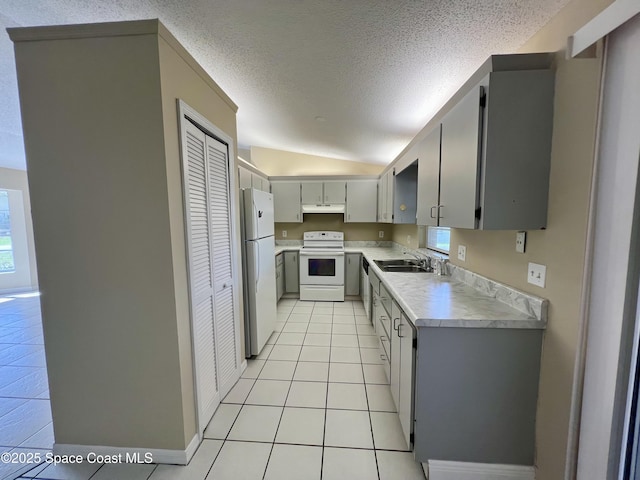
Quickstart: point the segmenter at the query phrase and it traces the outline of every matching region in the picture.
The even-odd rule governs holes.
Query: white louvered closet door
[[[207,136],[190,122],[186,122],[184,177],[186,189],[189,261],[189,268],[194,357],[199,430],[204,431],[220,401],[217,367],[216,335],[214,327],[214,311],[215,307],[211,231],[211,215],[209,209],[209,187],[206,157],[206,148]]]
[[[220,395],[223,398],[233,386],[239,377],[240,366],[238,360],[238,334],[236,327],[234,305],[234,286],[232,266],[232,255],[230,206],[230,181],[228,151],[227,146],[211,137],[206,136],[207,159],[210,185],[209,200],[213,257],[214,301],[214,320],[215,324],[219,386]]]

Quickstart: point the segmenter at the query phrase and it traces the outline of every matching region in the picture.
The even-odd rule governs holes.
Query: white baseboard
[[[200,436],[196,433],[187,447],[185,451],[186,458],[186,462],[185,465],[188,464],[196,452],[199,446],[200,446],[201,440]]]
[[[115,455],[121,455],[124,463],[127,456],[137,455],[143,463],[149,459],[146,455],[150,453],[150,463],[181,465],[187,465],[195,453],[200,443],[198,435],[195,435],[185,450],[152,449],[103,446],[80,445],[55,443],[53,447],[53,455],[80,455],[86,459],[89,454],[104,455],[114,456]]]
[[[535,469],[531,466],[492,464],[487,464],[464,462],[457,462],[430,460],[425,471],[429,480],[535,480]]]

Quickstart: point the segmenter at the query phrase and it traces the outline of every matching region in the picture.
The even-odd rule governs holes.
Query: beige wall
[[[452,254],[451,261],[498,281],[549,299],[549,321],[544,340],[537,419],[537,480],[555,480],[563,477],[565,465],[573,375],[579,319],[588,209],[601,67],[601,58],[566,60],[563,51],[556,56],[557,69],[554,112],[554,124],[550,181],[548,225],[546,230],[527,232],[526,254],[515,253],[515,232],[507,231],[492,232],[454,229],[451,235],[451,251],[456,251],[459,244],[467,245],[466,262],[461,262]],[[610,0],[573,1],[543,29],[521,48],[521,52],[558,51],[565,48],[567,37],[609,4]],[[527,262],[541,263],[547,266],[546,288],[542,289],[526,283]]]
[[[384,165],[342,160],[317,156],[258,147],[251,147],[251,163],[257,168],[269,176],[292,176],[315,175],[377,175],[383,170]]]
[[[206,118],[215,126],[227,134],[233,141],[234,151],[237,143],[235,107],[180,45],[166,29],[161,29],[161,36],[159,40],[160,68],[168,192],[174,279],[182,388],[182,404],[184,423],[184,438],[186,446],[196,433],[195,402],[193,376],[193,359],[192,355],[185,239],[180,144],[177,105],[176,99],[180,99]],[[235,255],[237,273],[241,271],[240,256],[240,232],[238,223],[236,232]],[[238,274],[234,287],[240,295],[238,318],[243,319],[242,280]],[[232,188],[234,211],[239,212],[238,188]],[[232,168],[232,185],[237,185],[237,168]],[[243,322],[240,322],[240,338],[244,339]],[[241,358],[244,358],[244,342],[241,342]]]
[[[388,241],[392,240],[391,233],[393,229],[391,224],[364,223],[344,223],[344,214],[304,214],[304,219],[303,223],[275,223],[276,240],[286,239],[281,235],[283,230],[287,230],[287,235],[286,240],[302,240],[304,231],[343,231],[345,235],[345,241],[362,241],[366,240],[375,241]],[[384,237],[379,239],[379,231],[384,231]]]
[[[33,235],[33,227],[31,217],[31,205],[26,171],[4,168],[0,168],[0,189],[6,189],[20,192],[20,218],[13,215],[11,219],[14,256],[16,264],[16,274],[5,273],[0,276],[0,291],[11,291],[37,289],[38,285],[36,266],[35,249]],[[13,211],[14,206],[9,206]]]
[[[184,450],[185,446],[185,424],[176,316],[176,304],[170,218],[160,82],[157,34],[132,35],[16,42],[15,47],[34,226],[54,430],[57,443]],[[52,31],[67,35],[74,27],[57,27]]]
[[[401,245],[408,247],[412,249],[417,249],[419,246],[419,240],[418,227],[415,225],[397,224],[399,225],[393,225],[392,238],[393,241]]]

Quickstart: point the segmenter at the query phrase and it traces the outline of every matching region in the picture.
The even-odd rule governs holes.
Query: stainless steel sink
[[[426,268],[418,264],[416,260],[402,259],[398,259],[396,260],[374,260],[377,265],[385,272],[401,272],[424,273],[431,273],[433,270],[430,268]]]
[[[414,266],[418,265],[417,260],[413,259],[393,259],[391,260],[374,260],[376,264],[382,268],[389,266]]]

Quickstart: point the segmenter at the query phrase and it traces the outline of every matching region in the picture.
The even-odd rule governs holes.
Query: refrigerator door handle
[[[257,256],[256,268],[255,283],[255,291],[257,294],[258,290],[258,283],[260,271],[260,249],[258,244],[254,242],[255,248],[256,246]]]

